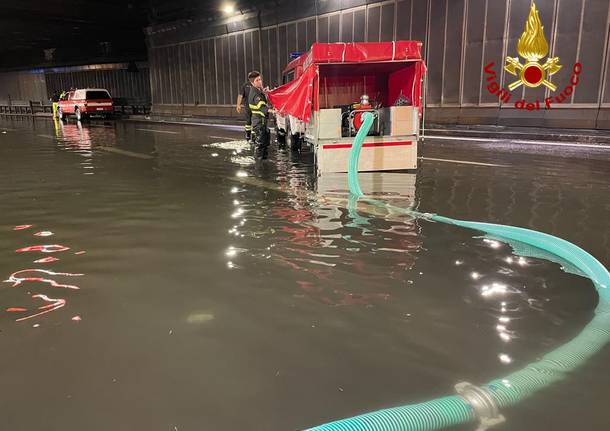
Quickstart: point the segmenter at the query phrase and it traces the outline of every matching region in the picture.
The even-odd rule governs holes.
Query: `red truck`
[[[58,102],[57,115],[59,119],[65,119],[70,115],[74,115],[78,121],[93,116],[100,116],[106,118],[110,118],[113,112],[113,102],[109,92],[105,89],[87,88],[85,89],[77,89],[69,92],[63,99]]]

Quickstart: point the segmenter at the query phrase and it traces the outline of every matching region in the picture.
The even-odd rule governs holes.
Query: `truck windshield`
[[[111,98],[107,91],[87,91],[86,94],[86,99],[89,100],[112,99]]]

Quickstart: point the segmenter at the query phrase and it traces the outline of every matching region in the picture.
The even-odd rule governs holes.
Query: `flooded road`
[[[331,175],[315,180],[310,152],[297,157],[274,151],[270,162],[256,165],[238,127],[215,125],[202,127],[133,123],[61,123],[0,118],[0,281],[0,370],[2,429],[21,431],[75,431],[297,430],[363,412],[452,394],[455,383],[467,381],[479,384],[516,370],[575,336],[590,319],[598,297],[588,280],[563,272],[556,263],[514,255],[510,246],[483,238],[476,231],[414,219],[363,204],[349,209],[345,175]],[[556,235],[583,247],[606,265],[610,264],[610,151],[590,149],[521,147],[431,140],[424,145],[418,173],[362,174],[363,192],[397,206],[463,219],[523,226]],[[504,413],[508,421],[497,430],[607,430],[610,426],[606,405],[610,395],[610,351],[608,347],[575,374]]]

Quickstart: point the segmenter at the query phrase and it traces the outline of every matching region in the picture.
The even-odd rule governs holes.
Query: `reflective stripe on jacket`
[[[266,119],[268,112],[268,107],[266,95],[262,91],[255,87],[252,87],[249,94],[248,101],[248,105],[251,111],[253,116],[260,116]]]

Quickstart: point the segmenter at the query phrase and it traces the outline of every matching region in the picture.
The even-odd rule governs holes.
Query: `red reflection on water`
[[[272,209],[272,214],[285,219],[295,224],[300,224],[304,222],[312,220],[312,215],[310,211],[303,209],[299,209],[284,207],[276,207]]]
[[[384,301],[389,299],[390,295],[386,293],[369,293],[361,294],[351,293],[344,290],[339,291],[334,292],[339,293],[343,295],[341,299],[337,301],[336,305],[368,305],[374,302]]]
[[[53,280],[54,276],[65,277],[76,277],[85,275],[79,273],[59,272],[43,269],[31,268],[17,271],[11,274],[5,282],[12,283],[12,287],[14,288],[26,282],[37,283],[45,283],[46,287],[75,290],[81,289],[76,285],[63,283]],[[21,313],[30,314],[15,320],[18,322],[38,317],[55,311],[65,306],[68,300],[64,298],[52,298],[43,294],[32,294],[28,292],[32,299],[44,301],[46,303],[37,307],[27,308],[19,306],[6,308],[5,311],[11,313]],[[34,245],[16,249],[17,253],[31,252],[52,253],[64,252],[71,248],[60,244],[44,244],[42,245]],[[41,263],[48,264],[61,260],[58,258],[51,256],[35,260],[34,263]],[[39,231],[33,234],[38,237],[47,237],[55,234],[50,231]],[[35,225],[21,225],[14,227],[14,230],[20,230],[29,229]],[[71,320],[79,320],[81,316],[74,316]],[[85,253],[85,251],[81,251],[74,254],[80,254]],[[40,326],[36,323],[35,327]]]
[[[53,244],[51,245],[42,245],[30,246],[15,250],[19,253],[22,252],[38,252],[49,253],[62,252],[70,249],[62,245]]]
[[[319,268],[303,266],[300,265],[296,262],[310,262],[306,259],[285,257],[281,255],[275,255],[274,257],[278,260],[280,264],[286,265],[296,271],[312,274],[314,276],[321,282],[331,282],[331,272],[330,268]],[[292,248],[287,250],[293,250]]]
[[[47,231],[41,231],[36,233],[33,235],[40,237],[46,237],[54,235],[53,232]]]
[[[5,281],[13,283],[12,287],[15,287],[21,284],[25,281],[30,282],[40,282],[49,284],[53,287],[58,288],[63,288],[77,290],[81,289],[78,286],[58,283],[54,280],[48,279],[41,277],[18,277],[19,274],[30,272],[36,272],[43,273],[49,275],[57,275],[70,277],[81,276],[85,274],[80,274],[66,273],[56,272],[40,269],[24,269],[14,273]]]
[[[18,225],[13,228],[15,231],[28,229],[34,226],[32,225]]]
[[[39,312],[25,317],[23,317],[15,320],[18,322],[30,319],[58,310],[66,305],[66,300],[61,298],[55,299],[42,294],[31,295],[33,299],[39,298],[46,302],[50,303],[49,304],[38,307],[37,310],[43,310]]]
[[[92,140],[90,134],[90,129],[86,127],[82,127],[81,123],[73,124],[64,124],[60,122],[61,134],[61,138],[59,144],[70,150],[75,150],[85,156],[90,156],[91,152],[85,150],[91,150],[92,146]],[[114,129],[104,129],[107,131],[112,130],[112,132],[104,132],[107,133],[114,133]]]
[[[34,263],[50,263],[61,260],[59,258],[55,258],[55,257],[50,256],[48,257],[39,259],[34,261]]]
[[[296,281],[300,288],[310,296],[314,298],[318,301],[329,305],[333,305],[334,303],[333,299],[325,295],[323,289],[317,286],[310,282],[306,281],[300,281]]]
[[[325,288],[307,281],[297,281],[297,283],[302,290],[306,293],[309,298],[328,305],[338,306],[359,305],[370,305],[375,302],[385,301],[391,296],[386,293],[356,293],[343,289],[333,289],[332,292],[327,292]]]
[[[289,241],[306,246],[315,247],[320,241],[320,230],[313,226],[307,225],[303,225],[300,227],[292,227],[284,226],[281,230],[286,233],[290,234]]]

